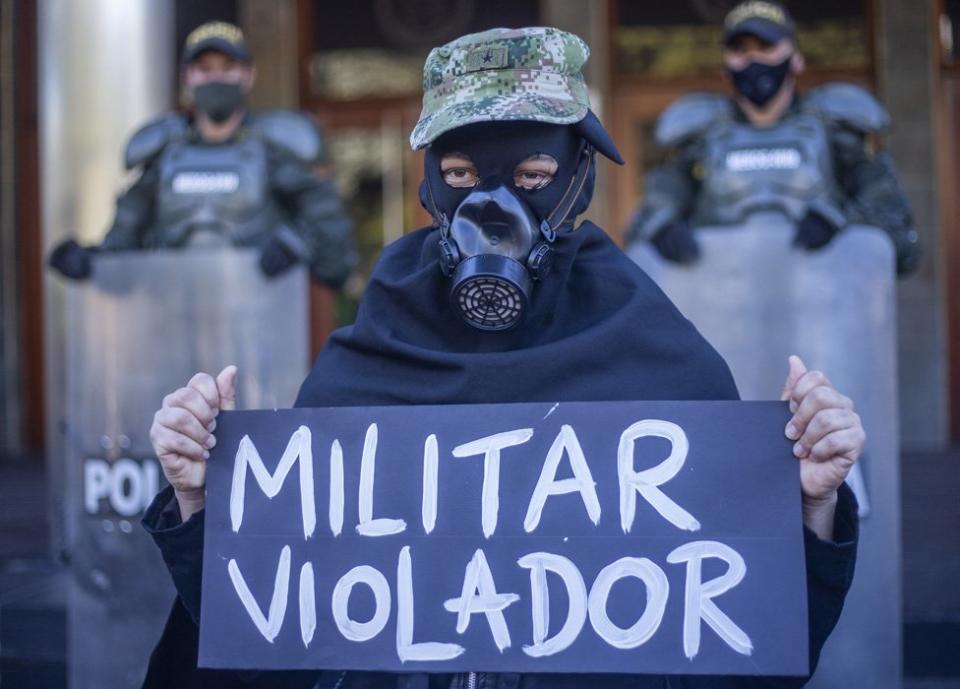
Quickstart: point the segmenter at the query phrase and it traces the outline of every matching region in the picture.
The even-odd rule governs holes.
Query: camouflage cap
[[[734,7],[725,17],[722,35],[722,44],[729,45],[736,38],[745,35],[755,36],[773,45],[784,38],[795,38],[796,28],[794,21],[783,5],[765,0],[747,0]]]
[[[472,123],[490,121],[523,120],[569,125],[585,118],[589,108],[588,90],[580,70],[589,56],[589,48],[582,39],[570,33],[546,26],[515,29],[499,28],[464,36],[429,52],[424,69],[422,112],[409,140],[414,150],[425,147],[446,131]]]

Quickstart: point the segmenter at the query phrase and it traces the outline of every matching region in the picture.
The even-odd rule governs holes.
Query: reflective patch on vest
[[[727,170],[737,172],[746,172],[772,170],[794,170],[799,169],[803,161],[801,152],[795,148],[754,148],[731,151],[726,154],[725,164]]]
[[[190,171],[177,173],[172,180],[172,189],[175,194],[229,194],[234,193],[238,190],[240,183],[240,178],[238,173],[230,171]]]

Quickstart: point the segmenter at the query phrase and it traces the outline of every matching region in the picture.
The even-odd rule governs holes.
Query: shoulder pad
[[[881,132],[891,125],[888,111],[869,91],[858,85],[848,83],[834,82],[819,87],[808,92],[804,100],[805,107],[813,110],[832,123],[842,124],[864,133]]]
[[[657,122],[655,133],[655,140],[661,147],[671,147],[686,139],[701,133],[716,121],[731,115],[733,111],[730,100],[721,94],[709,93],[694,93],[682,97],[669,105],[660,116]]]
[[[135,168],[149,161],[161,152],[171,141],[181,138],[188,130],[188,125],[185,117],[178,113],[167,113],[152,120],[138,130],[129,140],[125,151],[124,162],[127,169]]]
[[[326,159],[327,151],[321,130],[313,120],[303,113],[295,111],[277,109],[258,112],[251,119],[247,128],[262,135],[265,140],[306,163],[322,162]]]

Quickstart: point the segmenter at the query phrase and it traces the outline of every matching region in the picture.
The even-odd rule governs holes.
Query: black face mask
[[[220,123],[225,121],[237,111],[244,107],[246,103],[246,97],[240,83],[234,82],[219,82],[215,81],[196,86],[193,90],[193,100],[195,108],[210,118],[213,122]]]
[[[781,88],[790,70],[792,55],[779,64],[775,65],[769,65],[757,62],[753,62],[740,71],[728,70],[735,90],[750,101],[759,107],[763,107]]]
[[[421,198],[442,231],[440,266],[446,276],[452,277],[451,304],[469,325],[485,331],[509,330],[522,320],[531,298],[534,282],[547,276],[552,262],[552,244],[558,231],[570,228],[576,215],[587,207],[593,184],[593,150],[573,127],[530,122],[502,122],[467,125],[443,135],[427,149]],[[536,154],[547,154],[559,164],[551,182],[539,189],[517,188],[513,174],[520,163]],[[456,188],[445,183],[440,167],[443,156],[454,153],[468,157],[477,171],[479,180],[473,188]]]

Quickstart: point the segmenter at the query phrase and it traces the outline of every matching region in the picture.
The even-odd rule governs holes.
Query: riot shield
[[[808,366],[825,371],[837,388],[854,400],[869,439],[863,457],[848,479],[861,504],[861,531],[856,575],[839,624],[828,641],[810,687],[899,687],[901,683],[901,615],[899,463],[894,252],[886,233],[872,227],[848,227],[821,251],[807,252],[793,247],[794,226],[778,214],[757,214],[742,226],[705,228],[696,231],[703,257],[692,267],[680,267],[663,261],[648,244],[636,244],[627,249],[631,257],[650,275],[728,362],[743,399],[774,399],[779,397],[787,372],[787,355],[798,353]]]
[[[227,250],[100,255],[91,282],[68,288],[66,329],[64,494],[66,542],[71,572],[68,612],[69,675],[71,689],[140,687],[151,649],[157,641],[175,593],[157,549],[138,522],[162,481],[162,472],[150,448],[149,433],[153,415],[167,393],[185,384],[196,371],[217,372],[230,363],[238,365],[238,408],[290,407],[308,368],[307,276],[302,268],[271,280],[262,277],[254,251]]]

